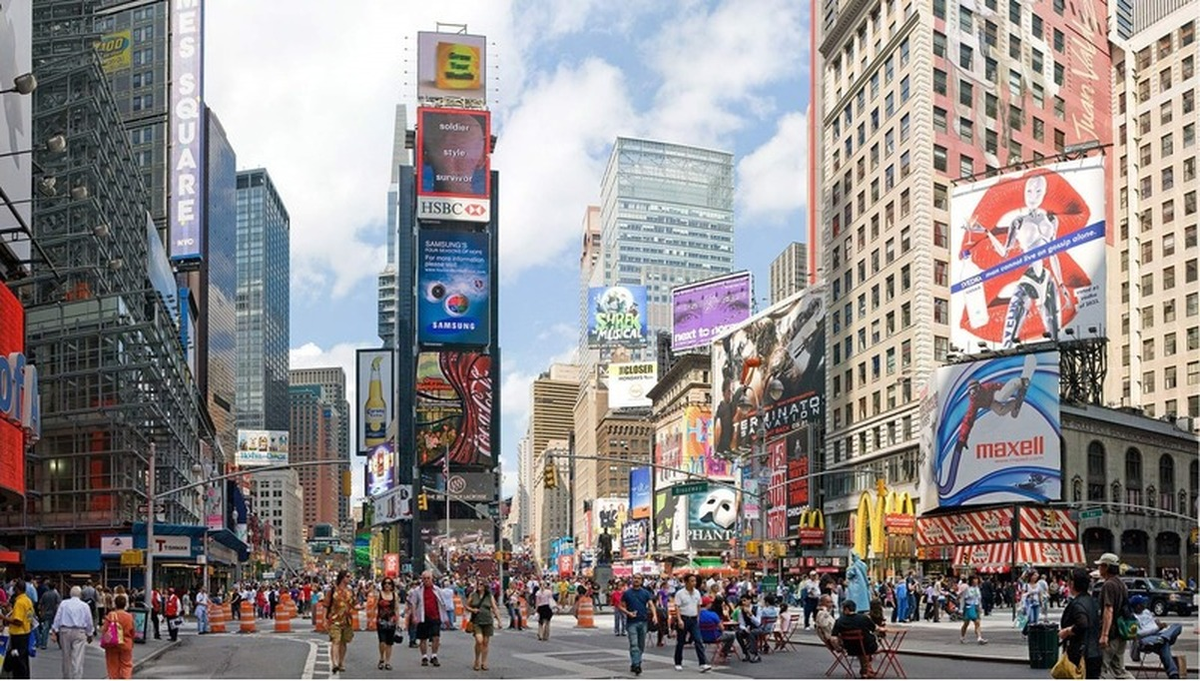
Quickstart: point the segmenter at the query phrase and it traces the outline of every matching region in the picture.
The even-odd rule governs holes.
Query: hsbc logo
[[[490,207],[487,199],[421,198],[417,202],[417,218],[424,219],[458,220],[476,222],[488,222],[490,218]]]

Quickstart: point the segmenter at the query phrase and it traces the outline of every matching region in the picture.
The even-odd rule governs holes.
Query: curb
[[[141,667],[154,661],[163,656],[166,652],[182,643],[182,638],[173,642],[169,642],[135,662],[133,666],[133,671],[136,672]]]

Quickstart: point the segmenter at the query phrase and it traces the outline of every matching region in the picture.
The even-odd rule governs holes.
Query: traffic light
[[[352,484],[352,472],[349,470],[342,470],[342,495],[348,498],[352,496],[353,487]]]
[[[544,485],[546,489],[556,489],[557,485],[557,472],[553,463],[549,461],[547,461],[544,471]]]
[[[427,511],[429,507],[428,502],[428,496],[423,493],[418,496],[418,509],[421,511]]]

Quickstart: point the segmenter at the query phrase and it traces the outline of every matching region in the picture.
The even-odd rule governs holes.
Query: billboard
[[[711,412],[706,406],[689,405],[684,408],[683,416],[680,422],[655,430],[655,458],[657,466],[657,478],[655,486],[659,488],[697,476],[731,480],[734,474],[733,465],[729,460],[712,455]]]
[[[612,539],[612,546],[616,549],[620,549],[622,538],[622,529],[629,518],[629,506],[627,498],[611,497],[604,497],[593,500],[592,511],[596,520],[594,526],[597,533],[597,540],[592,542],[593,547],[599,545],[598,536],[608,534]]]
[[[27,362],[24,354],[25,340],[25,310],[8,286],[0,285],[0,490],[16,495],[24,495],[26,491],[25,456],[27,445],[37,441],[40,434],[40,401],[36,368]]]
[[[808,427],[806,426],[788,433],[784,441],[787,456],[786,468],[787,532],[787,536],[796,536],[801,526],[800,518],[810,505],[810,461]]]
[[[395,417],[395,397],[393,365],[394,351],[389,349],[358,349],[356,356],[356,388],[357,402],[354,406],[356,411],[357,451],[364,456],[376,447],[387,442],[387,428]]]
[[[490,236],[484,232],[421,230],[418,235],[418,341],[423,344],[438,345],[469,345],[486,346],[490,341]]]
[[[408,485],[401,485],[373,498],[373,524],[377,526],[394,522],[398,520],[411,520],[413,515],[412,504],[412,488]]]
[[[1023,502],[1043,503],[1060,500],[1062,484],[1061,433],[1059,394],[1059,353],[1047,352],[1007,356],[943,367],[936,374],[938,398],[934,469],[938,505],[945,506]]]
[[[597,348],[628,347],[641,347],[646,345],[649,337],[647,322],[647,292],[644,286],[613,285],[593,287],[589,289],[587,313],[589,347]]]
[[[672,291],[672,350],[678,352],[699,347],[707,347],[712,341],[748,319],[751,313],[753,294],[752,278],[750,272],[741,272],[675,287]]]
[[[418,85],[417,94],[419,100],[445,98],[460,98],[466,100],[473,100],[481,105],[486,102],[486,36],[451,33],[418,32]]]
[[[737,493],[732,487],[711,485],[706,493],[687,494],[687,535],[690,551],[717,551],[731,547],[730,541],[735,538],[739,519],[739,502]]]
[[[459,221],[486,223],[490,221],[490,113],[479,110],[419,108],[418,116],[416,160],[418,177],[416,218],[423,219]]]
[[[201,258],[206,190],[205,185],[206,151],[203,92],[203,2],[199,0],[180,0],[170,4],[171,37],[170,42],[170,166],[168,226],[171,259],[177,261],[197,260]]]
[[[631,407],[648,408],[653,404],[647,394],[657,384],[657,362],[631,362],[629,363],[609,363],[608,368],[608,407],[613,408],[624,408]]]
[[[951,252],[959,256],[950,273],[951,295],[950,302],[951,342],[969,354],[984,349],[1006,349],[1028,341],[1079,339],[1102,335],[1106,319],[1105,298],[1105,157],[1095,156],[1011,173],[955,187],[951,195]]]
[[[366,495],[372,497],[386,493],[396,485],[396,451],[394,442],[389,441],[373,447],[368,456],[365,480],[366,486]]]
[[[416,380],[416,449],[420,466],[440,464],[448,452],[452,466],[491,467],[494,463],[491,448],[491,438],[493,398],[493,381],[491,357],[477,352],[421,352],[418,357]]]
[[[131,48],[132,38],[131,30],[127,29],[103,35],[100,40],[93,45],[99,55],[103,69],[106,74],[111,74],[116,71],[130,68],[132,64],[132,52]]]
[[[825,386],[825,327],[824,286],[815,286],[773,306],[714,343],[712,352],[715,411],[713,428],[715,453],[729,453],[745,449],[764,432],[767,437],[783,434],[802,424],[824,417],[823,398]]]
[[[647,519],[651,518],[652,502],[652,469],[647,466],[630,468],[630,488],[629,513],[631,518],[637,520]]]
[[[237,449],[235,455],[235,465],[245,467],[252,467],[274,465],[287,465],[288,459],[289,431],[251,430],[239,429],[237,437]]]
[[[496,500],[495,474],[491,471],[463,471],[452,469],[449,475],[449,491],[453,499],[472,502],[483,501],[491,502]],[[445,472],[439,468],[427,468],[421,471],[421,485],[443,494],[447,489],[446,476]]]
[[[788,440],[785,436],[768,442],[767,447],[767,468],[768,482],[764,502],[766,509],[766,539],[780,540],[788,538],[788,505],[787,500]]]
[[[626,560],[643,557],[647,551],[649,526],[649,520],[628,520],[621,529],[621,548],[622,558]]]
[[[669,487],[665,489],[658,489],[655,493],[653,527],[655,540],[654,549],[659,552],[681,552],[687,550],[687,519],[688,507],[686,497],[673,495]]]
[[[10,201],[23,201],[10,206],[0,205],[0,229],[6,230],[22,224],[30,227],[32,202],[28,201],[32,187],[33,154],[21,153],[32,148],[32,95],[0,94],[0,164],[0,186]],[[0,3],[0,75],[4,78],[0,88],[6,89],[13,86],[13,77],[32,72],[31,45],[32,0],[16,0]],[[30,259],[32,235],[23,235],[12,232],[0,235],[3,245],[12,252],[16,260],[26,264]],[[28,273],[28,265],[22,264],[19,268]],[[25,489],[22,474],[21,490]]]

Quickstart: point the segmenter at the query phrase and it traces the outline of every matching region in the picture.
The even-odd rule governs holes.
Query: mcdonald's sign
[[[871,551],[880,556],[884,554],[887,546],[886,537],[888,533],[913,535],[915,527],[915,505],[912,499],[907,493],[899,494],[894,490],[889,492],[884,481],[878,480],[876,493],[864,492],[860,498],[857,512],[854,516],[853,533],[853,545],[855,552],[864,557]]]
[[[825,542],[825,522],[823,514],[820,510],[813,509],[800,514],[799,540],[800,546],[822,546]]]

